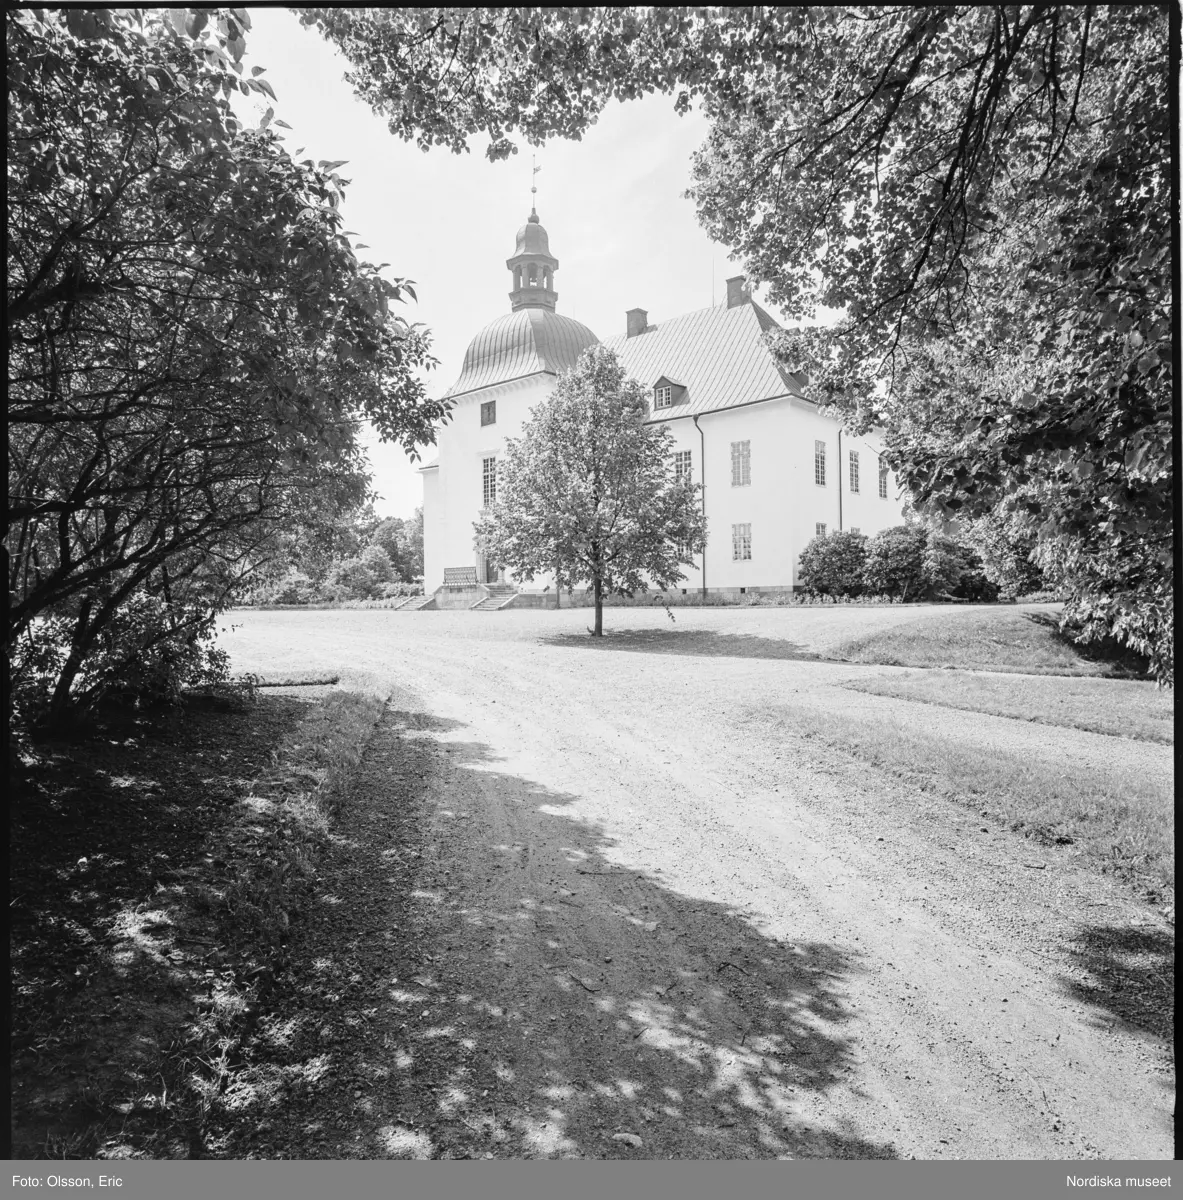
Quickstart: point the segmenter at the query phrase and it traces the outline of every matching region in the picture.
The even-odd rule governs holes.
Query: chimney
[[[627,323],[626,336],[630,338],[642,333],[647,329],[647,311],[639,308],[626,311],[626,317]]]
[[[727,308],[729,309],[743,305],[751,301],[751,294],[745,276],[741,274],[727,279]]]

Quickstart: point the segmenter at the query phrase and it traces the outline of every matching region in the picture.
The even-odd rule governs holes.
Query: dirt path
[[[1084,873],[1062,854],[1038,850],[954,804],[916,796],[863,766],[799,741],[759,716],[769,692],[825,695],[854,670],[813,663],[591,651],[516,635],[517,626],[463,625],[452,622],[336,627],[332,651],[399,683],[321,881],[322,905],[293,948],[293,961],[234,1100],[242,1119],[219,1152],[307,1156],[1169,1158],[1172,1153],[1169,980],[1150,978],[1137,963],[1170,945],[1174,930],[1106,879]]]

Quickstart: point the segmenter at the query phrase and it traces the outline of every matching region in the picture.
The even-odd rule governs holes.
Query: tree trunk
[[[95,625],[89,621],[93,603],[87,599],[81,606],[72,634],[70,651],[56,681],[44,718],[44,724],[49,728],[60,728],[65,724],[71,701],[71,688],[80,670],[95,633]]]
[[[602,637],[602,609],[603,605],[602,588],[602,582],[601,578],[598,574],[594,579],[594,592],[595,614],[593,637]]]

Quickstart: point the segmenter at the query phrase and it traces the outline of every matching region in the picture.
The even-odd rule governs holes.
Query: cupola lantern
[[[533,207],[526,224],[518,230],[514,255],[505,262],[513,277],[513,289],[509,295],[512,311],[527,308],[540,308],[555,311],[557,299],[552,276],[560,264],[549,252],[548,236]]]

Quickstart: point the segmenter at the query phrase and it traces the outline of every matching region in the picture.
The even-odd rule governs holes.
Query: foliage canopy
[[[409,287],[357,258],[341,228],[339,163],[294,162],[266,115],[257,129],[243,128],[229,107],[230,92],[273,94],[257,68],[245,78],[241,58],[249,17],[244,10],[75,10],[14,10],[7,15],[9,184],[8,298],[10,430],[8,551],[10,600],[6,643],[28,694],[47,689],[52,714],[91,700],[151,643],[191,646],[235,587],[266,563],[283,524],[313,524],[364,499],[367,478],[357,434],[363,417],[412,452],[447,410],[427,398],[414,371],[429,362],[424,334],[390,312]],[[129,613],[155,613],[146,625]]]

